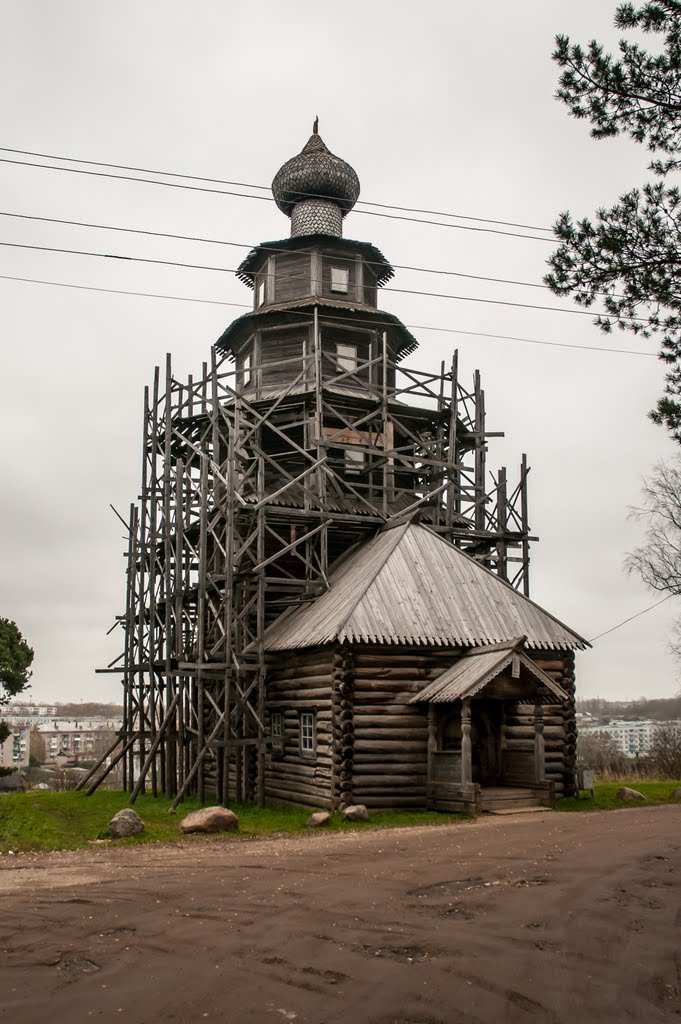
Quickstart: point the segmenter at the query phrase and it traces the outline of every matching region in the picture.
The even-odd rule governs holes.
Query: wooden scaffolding
[[[286,609],[327,590],[329,567],[343,552],[391,522],[416,516],[527,595],[529,591],[528,469],[524,455],[516,482],[510,484],[505,468],[490,474],[486,462],[490,433],[486,430],[484,393],[477,370],[469,389],[460,382],[456,357],[436,373],[407,368],[392,359],[386,340],[377,330],[369,359],[345,371],[319,341],[325,311],[316,307],[307,314],[310,340],[301,361],[280,360],[285,384],[264,387],[259,365],[244,367],[216,346],[198,378],[180,382],[173,376],[170,357],[145,393],[142,481],[139,503],[131,505],[128,525],[126,606],[119,622],[125,635],[123,654],[105,671],[123,672],[124,723],[115,745],[82,783],[91,793],[120,761],[131,803],[141,792],[166,793],[175,807],[189,792],[203,799],[263,803],[265,758],[270,740],[265,726],[265,628]]]

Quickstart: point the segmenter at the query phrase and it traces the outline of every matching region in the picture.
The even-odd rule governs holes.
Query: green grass
[[[125,792],[99,790],[89,797],[79,792],[34,792],[0,795],[0,853],[78,849],[86,848],[99,837],[105,835],[108,822],[118,810],[128,805]],[[303,807],[259,808],[249,805],[243,806],[231,805],[240,820],[239,832],[212,837],[216,841],[233,842],[245,838],[270,835],[311,832],[305,824],[312,809]],[[181,837],[178,824],[186,813],[200,806],[195,799],[187,799],[174,814],[168,814],[169,799],[144,796],[136,800],[135,807],[145,823],[145,831],[138,836],[112,841],[116,845],[162,842],[201,842],[202,836]],[[681,785],[681,781],[626,783],[646,795],[646,803],[628,804],[616,799],[615,795],[622,782],[596,783],[595,798],[557,800],[557,810],[568,812],[602,810],[659,804],[671,801],[673,790]],[[412,811],[378,811],[371,814],[369,823],[342,822],[337,814],[325,831],[404,827],[418,825],[440,825],[471,820],[467,815]]]
[[[105,835],[108,822],[119,809],[128,806],[126,792],[99,790],[89,797],[79,792],[30,792],[0,796],[0,853],[78,849],[85,848],[96,839]],[[168,814],[169,801],[165,798],[139,797],[134,806],[145,823],[145,831],[137,836],[111,842],[119,846],[151,842],[202,841],[202,836],[180,836],[179,823],[184,815],[200,806],[197,800],[187,799],[174,814]],[[312,809],[303,807],[271,808],[230,805],[240,819],[239,833],[227,833],[214,838],[229,842],[241,838],[286,833],[310,832],[305,823]],[[372,813],[369,822],[356,823],[342,822],[337,815],[324,830],[343,830],[420,825],[440,825],[459,820],[468,820],[467,815],[443,814],[432,812],[387,811]]]
[[[557,810],[570,812],[575,811],[608,810],[624,807],[655,805],[671,801],[679,803],[679,799],[672,801],[672,794],[675,789],[681,786],[681,781],[647,782],[626,781],[628,782],[606,782],[596,783],[594,793],[594,799],[582,793],[582,799],[568,798],[557,800],[556,805]],[[629,803],[616,798],[616,793],[622,786],[626,786],[642,793],[646,798],[645,805],[642,801]]]

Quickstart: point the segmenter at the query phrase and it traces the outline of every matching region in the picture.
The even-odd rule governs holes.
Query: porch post
[[[534,743],[535,765],[535,781],[542,784],[545,780],[545,747],[544,732],[543,709],[540,698],[537,696],[535,704],[534,717],[534,724],[535,736]]]
[[[426,805],[427,809],[431,809],[432,805],[432,793],[431,788],[433,784],[434,774],[433,756],[437,749],[437,733],[436,710],[432,703],[428,705],[428,732],[427,755],[427,788]]]
[[[472,756],[471,733],[471,721],[470,698],[466,698],[462,701],[461,710],[461,727],[462,731],[461,754],[461,781],[463,785],[470,785],[472,782]]]

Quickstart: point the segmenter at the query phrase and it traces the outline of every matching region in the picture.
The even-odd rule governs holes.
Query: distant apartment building
[[[7,739],[0,746],[0,767],[6,767],[20,768],[28,766],[30,753],[30,726],[12,723],[3,718],[3,722],[9,727],[10,733]]]
[[[105,752],[102,748],[107,746],[109,737],[121,728],[122,722],[121,718],[94,717],[87,719],[67,719],[57,718],[42,722],[34,727],[44,752],[43,760],[48,763],[54,760],[57,756],[64,755],[74,760],[90,760]]]
[[[14,723],[24,723],[30,725],[37,724],[50,718],[54,718],[58,713],[58,707],[55,705],[11,702],[2,708],[2,719],[10,725]]]
[[[11,731],[11,736],[2,747],[0,766],[20,768],[28,765],[31,753],[40,761],[49,763],[62,754],[73,760],[89,760],[98,756],[109,743],[112,732],[118,731],[122,724],[121,716],[92,716],[85,718],[69,718],[60,716],[61,705],[27,703],[14,701],[2,708],[1,718]]]
[[[593,719],[585,720],[586,716],[580,716],[582,720],[577,723],[582,736],[597,733],[601,733],[612,737],[621,753],[629,757],[643,756],[647,753],[656,730],[661,726],[672,726],[681,728],[681,721],[664,722],[648,720],[614,720],[604,724],[599,723]]]
[[[11,732],[7,739],[1,742],[0,743],[0,768],[11,768],[15,767],[13,759],[13,737]]]

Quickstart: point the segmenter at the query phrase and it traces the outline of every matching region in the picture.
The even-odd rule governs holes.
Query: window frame
[[[270,732],[272,753],[279,755],[284,753],[284,713],[278,710],[270,712]]]
[[[356,373],[359,365],[359,353],[357,345],[345,342],[336,342],[336,367],[339,372],[344,373]],[[346,350],[344,353],[340,350]]]
[[[337,294],[349,294],[350,288],[350,275],[349,268],[331,265],[330,268],[330,292]],[[337,278],[334,283],[334,275],[340,275],[340,282]]]
[[[241,372],[241,387],[244,388],[253,382],[253,353],[250,349],[243,354]]]
[[[355,477],[361,475],[366,468],[366,453],[362,449],[351,447],[344,448],[344,470],[346,475]]]
[[[301,711],[299,721],[299,746],[301,757],[309,759],[315,759],[317,751],[316,714],[314,711]],[[305,746],[306,737],[310,740],[312,746]]]

